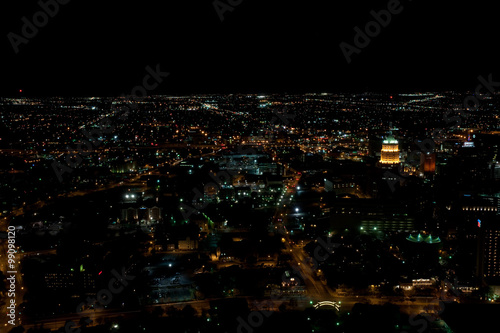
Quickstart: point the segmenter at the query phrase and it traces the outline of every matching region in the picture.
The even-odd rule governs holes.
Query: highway
[[[65,325],[67,321],[73,321],[77,326],[81,318],[88,317],[93,322],[88,326],[94,326],[106,319],[116,318],[122,316],[126,318],[132,318],[140,313],[144,310],[151,311],[157,307],[165,308],[172,306],[176,308],[181,309],[187,305],[191,305],[196,311],[197,315],[201,315],[203,310],[210,310],[210,301],[218,299],[207,299],[205,300],[197,300],[164,304],[157,304],[144,306],[139,310],[108,309],[100,310],[88,310],[84,311],[79,314],[75,313],[56,316],[34,322],[24,323],[23,327],[27,330],[31,328],[38,327],[43,324],[44,328],[55,330]],[[433,313],[427,308],[439,309],[438,301],[435,298],[419,300],[412,302],[407,301],[403,302],[397,302],[400,297],[386,298],[349,296],[347,297],[337,297],[333,300],[340,304],[340,311],[345,312],[350,312],[355,303],[377,304],[382,305],[389,301],[394,302],[394,304],[401,306],[402,311],[409,313],[418,313],[425,311],[428,313]],[[251,297],[240,296],[239,298],[243,298],[247,300],[250,311],[279,311],[278,307],[283,302],[288,303],[289,299],[277,300],[270,300],[266,298],[258,299]],[[307,297],[302,299],[298,299],[296,309],[304,309],[313,306],[316,302],[311,303]]]

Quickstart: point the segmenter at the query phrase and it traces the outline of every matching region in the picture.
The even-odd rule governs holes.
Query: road
[[[76,313],[56,316],[37,321],[36,323],[24,323],[23,327],[27,330],[31,328],[38,327],[42,324],[46,328],[53,330],[63,327],[69,321],[73,321],[77,326],[81,318],[88,317],[92,320],[91,326],[96,325],[104,320],[122,316],[130,318],[140,314],[144,310],[151,311],[157,307],[166,308],[172,306],[181,309],[187,305],[191,306],[196,310],[197,315],[201,315],[203,310],[210,310],[210,302],[217,299],[207,299],[205,300],[198,300],[165,304],[157,304],[144,306],[139,310],[107,309],[101,310],[89,310],[83,311],[80,315]],[[419,313],[425,309],[431,307],[439,309],[438,303],[436,299],[420,300],[413,302],[397,302],[398,297],[383,299],[376,297],[365,297],[349,296],[347,297],[338,297],[334,300],[339,302],[341,307],[340,311],[345,312],[350,312],[355,303],[383,304],[389,301],[394,301],[394,304],[401,306],[402,310],[411,313]],[[269,299],[256,299],[252,297],[241,296],[240,298],[246,299],[249,305],[250,311],[279,311],[279,305],[283,302],[288,303],[288,299],[282,300],[269,301]],[[312,306],[309,299],[302,299],[297,301],[296,309],[302,310]]]
[[[273,222],[277,231],[281,234],[285,246],[284,253],[288,254],[292,256],[293,265],[296,271],[301,277],[304,282],[308,294],[314,301],[333,300],[333,292],[328,286],[319,279],[314,269],[307,262],[308,254],[301,248],[293,247],[289,232],[286,227],[288,220],[288,215],[290,203],[293,201],[293,197],[296,193],[297,186],[300,178],[300,174],[294,170],[289,168],[285,165],[283,165],[287,173],[294,175],[293,181],[289,183],[282,196],[278,204],[273,218]]]
[[[210,308],[209,300],[196,300],[194,301],[182,302],[167,304],[158,304],[143,306],[138,310],[109,309],[97,310],[87,310],[83,311],[79,314],[75,313],[56,316],[37,321],[36,323],[26,323],[22,326],[27,330],[36,326],[43,324],[45,328],[49,328],[55,330],[65,325],[67,321],[73,321],[78,325],[81,318],[88,317],[92,320],[91,326],[98,324],[102,320],[121,316],[130,317],[135,314],[139,314],[145,310],[151,311],[157,307],[166,307],[173,306],[181,309],[185,306],[189,304],[197,311],[198,315],[201,315],[202,311]]]

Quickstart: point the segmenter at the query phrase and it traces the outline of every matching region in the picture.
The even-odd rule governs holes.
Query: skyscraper
[[[479,243],[478,260],[478,276],[484,281],[488,283],[498,283],[500,280],[500,227],[498,218],[485,221],[477,220],[477,226],[480,230],[478,239]]]
[[[426,174],[431,174],[435,172],[436,166],[436,154],[434,153],[421,153],[420,156],[420,171]]]
[[[391,135],[387,138],[387,139],[383,141],[382,146],[380,163],[386,165],[394,165],[400,163],[399,150],[399,144],[397,140]]]

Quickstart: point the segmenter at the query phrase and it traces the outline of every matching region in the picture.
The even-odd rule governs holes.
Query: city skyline
[[[318,328],[350,333],[368,329],[394,333],[436,329],[443,331],[469,332],[459,312],[465,310],[484,321],[491,321],[500,301],[500,266],[498,256],[500,221],[500,116],[498,112],[499,91],[489,92],[492,75],[480,76],[476,83],[478,94],[456,92],[332,94],[226,94],[136,97],[141,91],[152,92],[170,75],[159,64],[146,67],[142,84],[129,89],[133,94],[115,98],[95,97],[0,97],[0,178],[0,221],[3,229],[0,267],[6,286],[2,292],[5,310],[16,309],[0,325],[33,329],[39,325],[66,333],[77,327],[92,331],[132,332],[169,325],[182,331],[187,327],[207,332],[252,330],[276,331],[275,320],[310,331]]]
[[[496,6],[485,0],[473,3],[421,0],[387,0],[346,2],[238,0],[201,0],[194,2],[36,0],[8,3],[0,16],[0,187],[0,333],[118,333],[156,332],[189,333],[258,333],[290,331],[304,333],[458,333],[481,332],[495,326],[500,308],[500,74]]]

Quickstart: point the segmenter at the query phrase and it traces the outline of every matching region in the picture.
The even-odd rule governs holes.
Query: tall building
[[[498,283],[500,280],[500,221],[497,219],[482,221],[478,218],[477,223],[477,227],[480,230],[478,239],[479,243],[478,254],[478,275],[485,283]]]
[[[484,250],[485,260],[484,272],[486,278],[500,278],[500,230],[490,229],[485,230],[484,243],[485,241],[485,252]]]
[[[421,153],[420,156],[420,171],[421,171],[426,174],[431,174],[435,172],[436,166],[436,154],[434,153]]]
[[[397,140],[391,135],[387,138],[387,139],[383,141],[382,146],[380,163],[386,165],[393,165],[398,164],[400,163],[399,150],[399,144]]]

